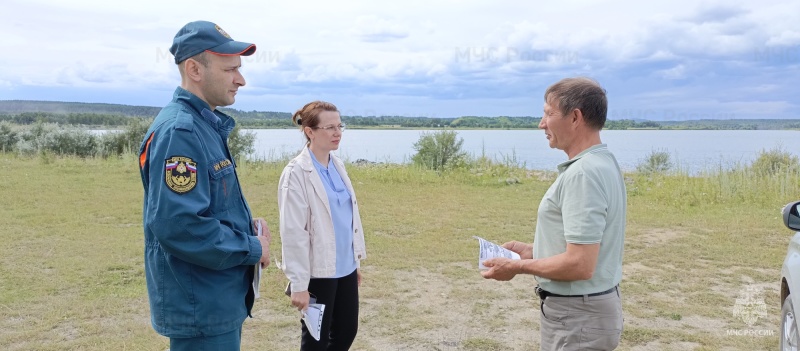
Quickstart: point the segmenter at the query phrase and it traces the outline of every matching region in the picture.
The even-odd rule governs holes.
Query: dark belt
[[[549,297],[582,297],[586,296],[590,297],[599,296],[611,293],[617,290],[617,285],[605,291],[595,293],[580,295],[564,295],[552,293],[542,289],[537,286],[535,290],[538,296],[543,300]]]

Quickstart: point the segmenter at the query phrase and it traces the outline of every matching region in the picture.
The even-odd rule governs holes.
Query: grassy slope
[[[408,167],[349,167],[358,195],[367,236],[369,258],[364,263],[365,282],[362,287],[361,326],[354,350],[499,350],[536,348],[538,337],[538,300],[532,295],[533,279],[521,276],[507,283],[482,280],[476,271],[477,242],[470,236],[479,235],[497,242],[532,239],[536,208],[551,179],[538,179],[538,174],[521,175],[522,184],[508,185],[487,173],[481,176],[462,173],[443,177]],[[0,200],[0,349],[9,350],[165,350],[168,341],[151,330],[143,272],[140,180],[133,156],[121,160],[25,159],[0,154]],[[780,267],[791,233],[781,226],[778,210],[800,192],[795,178],[783,195],[771,196],[755,189],[730,192],[730,185],[680,178],[636,178],[629,183],[629,208],[623,288],[627,323],[620,350],[739,350],[774,349],[777,345],[779,316],[778,295]],[[244,328],[243,349],[296,350],[299,336],[298,316],[281,293],[286,279],[271,265],[263,281],[262,294]],[[243,186],[255,215],[265,217],[273,230],[273,258],[281,254],[277,229],[276,183],[282,164],[247,164],[239,167]],[[761,288],[768,315],[749,327],[731,312],[741,289],[751,284]],[[726,335],[728,329],[771,329],[775,336],[762,337]]]

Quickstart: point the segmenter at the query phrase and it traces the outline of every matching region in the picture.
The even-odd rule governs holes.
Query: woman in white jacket
[[[302,311],[306,309],[311,298],[316,298],[316,303],[325,305],[319,342],[311,336],[305,324],[301,321],[301,350],[348,350],[356,336],[358,324],[358,288],[361,282],[360,261],[366,257],[363,231],[356,196],[343,163],[332,151],[338,149],[345,127],[335,106],[329,102],[315,101],[307,104],[293,115],[293,120],[301,129],[307,141],[306,147],[283,170],[279,183],[278,196],[283,262],[281,267],[289,280],[292,305]]]

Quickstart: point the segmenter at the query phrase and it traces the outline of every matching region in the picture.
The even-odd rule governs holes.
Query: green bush
[[[3,121],[0,124],[0,151],[5,152],[13,152],[16,148],[16,144],[19,138],[17,133],[9,122]]]
[[[241,160],[248,155],[252,154],[255,150],[255,141],[256,135],[252,132],[242,132],[238,124],[232,131],[229,136],[228,141],[230,152],[235,161]]]
[[[95,155],[97,148],[97,137],[85,130],[74,128],[60,128],[52,135],[52,144],[46,145],[46,150],[50,151],[57,155],[73,155],[85,158],[90,157]]]
[[[674,167],[668,152],[664,150],[660,151],[654,150],[643,160],[640,160],[636,167],[637,172],[647,175],[656,174],[663,174],[668,172]]]
[[[795,201],[800,191],[800,162],[796,156],[778,149],[762,152],[760,156],[750,164],[728,164],[720,163],[696,174],[690,174],[685,171],[680,170],[657,176],[638,174],[631,175],[632,182],[628,183],[628,194],[634,196],[646,196],[656,202],[676,207],[689,207],[693,208],[716,204],[734,203],[738,205],[744,203],[757,207],[774,206],[781,206],[790,201]]]
[[[780,173],[795,172],[800,171],[800,162],[797,157],[779,147],[777,147],[767,151],[762,150],[759,154],[758,158],[752,163],[750,167],[751,171],[758,175],[767,176],[772,176]]]
[[[86,130],[68,126],[66,127],[53,124],[37,123],[31,127],[22,130],[16,148],[21,154],[32,155],[36,154],[49,153],[56,155],[74,155],[82,157],[89,157],[95,155],[97,148],[97,138]]]
[[[108,132],[102,135],[100,139],[97,155],[103,157],[116,156],[128,153],[137,154],[141,143],[153,119],[136,118],[129,121],[123,130],[119,132]]]
[[[510,155],[501,155],[501,159],[497,160],[484,156],[470,159],[467,166],[471,174],[478,177],[485,177],[489,179],[494,179],[496,182],[509,185],[518,184],[531,173],[525,167],[525,165],[518,160],[515,152]]]
[[[96,135],[87,130],[80,127],[41,123],[37,123],[29,127],[20,127],[16,131],[12,126],[0,124],[0,148],[16,151],[24,155],[72,155],[85,158],[98,156],[103,157],[116,156],[128,153],[137,153],[142,139],[149,125],[150,121],[144,119],[134,118],[129,121],[127,126],[121,131],[110,131],[100,135]],[[10,147],[3,143],[14,139],[15,143]]]
[[[109,131],[101,135],[95,135],[85,129],[78,127],[44,123],[37,123],[31,126],[15,126],[7,122],[0,122],[0,151],[15,151],[25,155],[44,155],[48,157],[63,155],[72,155],[80,157],[107,157],[138,153],[140,145],[153,119],[135,118],[130,119],[124,129],[117,131]],[[238,160],[254,152],[255,134],[251,132],[242,132],[237,126],[229,135],[229,146],[233,157]]]
[[[413,163],[432,170],[441,171],[449,169],[460,168],[466,166],[468,159],[467,154],[461,150],[463,139],[457,137],[457,133],[453,131],[444,130],[431,133],[423,133],[418,141],[414,145],[414,149],[418,152],[412,158]]]
[[[52,143],[49,139],[51,139],[57,125],[49,124],[37,123],[28,128],[22,129],[18,140],[16,149],[19,153],[28,155],[37,154],[46,150],[46,145]]]

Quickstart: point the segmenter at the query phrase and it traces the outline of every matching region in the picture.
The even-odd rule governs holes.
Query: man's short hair
[[[548,87],[544,95],[545,102],[551,105],[556,104],[563,115],[566,115],[575,109],[579,109],[582,113],[585,121],[589,127],[599,130],[603,128],[607,117],[607,101],[606,92],[597,81],[586,77],[577,77],[575,78],[566,78]]]
[[[209,60],[207,52],[202,52],[190,58],[188,58],[196,61],[199,63],[204,67],[208,67],[210,61]],[[185,72],[184,70],[186,60],[183,61],[177,64],[180,72],[181,76],[183,76]]]

